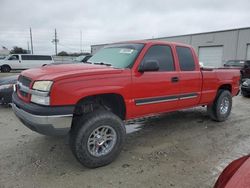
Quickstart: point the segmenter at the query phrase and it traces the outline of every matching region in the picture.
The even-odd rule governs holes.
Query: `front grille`
[[[19,82],[23,84],[21,85],[27,86],[25,87],[30,87],[31,81],[30,79],[21,75],[20,75],[18,79]]]
[[[20,75],[18,79],[18,82],[22,84],[22,85],[27,87],[30,88],[30,85],[32,81],[28,78],[21,75]],[[23,91],[21,91],[19,87],[21,86],[17,85],[17,88],[20,95],[25,98],[28,98],[29,94]]]
[[[19,94],[20,92],[21,96],[26,97],[28,97],[28,93],[24,92],[19,90]]]

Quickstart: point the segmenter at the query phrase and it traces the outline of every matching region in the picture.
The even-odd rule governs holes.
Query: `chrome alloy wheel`
[[[220,113],[222,114],[226,114],[228,111],[230,103],[228,98],[226,97],[225,96],[222,100],[221,104],[220,105]]]
[[[108,154],[114,147],[116,143],[117,139],[117,135],[115,131],[112,127],[105,125],[106,126],[101,126],[95,129],[90,135],[88,139],[87,145],[89,153],[94,156],[97,157],[99,157]]]

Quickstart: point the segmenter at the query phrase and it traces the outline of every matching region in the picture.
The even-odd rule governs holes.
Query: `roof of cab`
[[[118,44],[131,43],[135,43],[150,44],[163,44],[178,46],[191,47],[191,45],[181,43],[173,42],[158,40],[136,40],[132,41],[123,41],[110,44],[110,45],[114,44]]]

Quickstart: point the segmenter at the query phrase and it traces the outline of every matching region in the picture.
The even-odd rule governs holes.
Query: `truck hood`
[[[24,71],[21,73],[22,75],[32,79],[33,80],[52,80],[54,81],[71,77],[84,76],[98,75],[111,74],[118,74],[122,72],[122,69],[117,69],[103,65],[80,64],[61,64],[59,65],[49,65],[39,68],[31,69]]]

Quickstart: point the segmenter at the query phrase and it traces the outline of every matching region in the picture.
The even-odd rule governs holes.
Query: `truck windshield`
[[[144,46],[144,44],[116,44],[114,45],[110,45],[101,49],[88,60],[88,62],[95,64],[108,65],[117,68],[131,68],[136,58]]]

